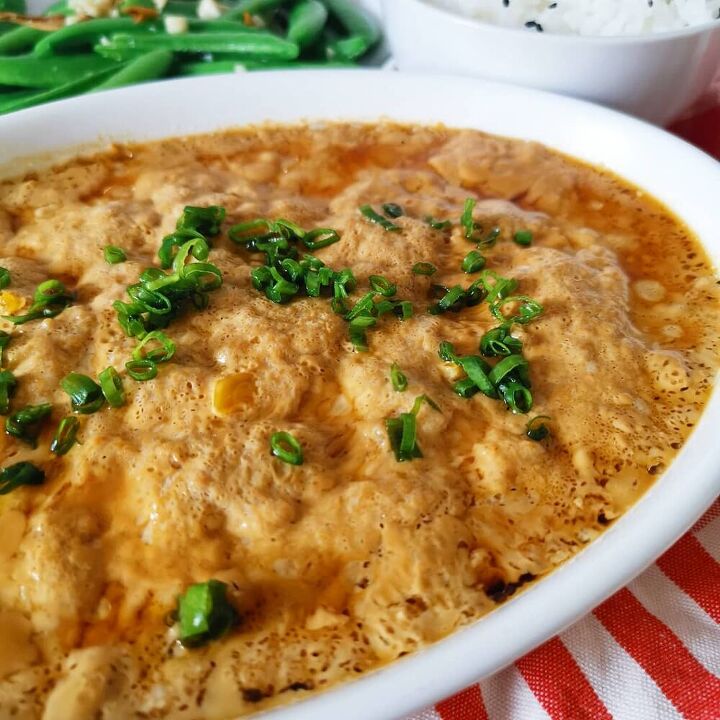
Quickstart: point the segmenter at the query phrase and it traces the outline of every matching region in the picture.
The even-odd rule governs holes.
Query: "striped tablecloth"
[[[407,720],[626,720],[720,720],[720,498],[696,526],[644,573],[572,627],[519,660],[514,665]],[[675,124],[671,129],[720,159],[720,104],[708,103],[692,118]],[[717,207],[707,211],[720,213],[720,187]],[[720,81],[716,98],[720,103]]]

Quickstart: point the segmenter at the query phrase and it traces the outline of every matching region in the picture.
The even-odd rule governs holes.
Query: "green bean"
[[[51,88],[82,79],[114,65],[111,61],[92,55],[75,55],[68,56],[45,58],[36,58],[31,56],[11,57],[0,57],[0,84],[38,88]]]
[[[182,16],[188,18],[197,18],[197,9],[198,3],[185,0],[168,0],[162,10],[162,15],[167,15]]]
[[[64,27],[48,34],[37,42],[33,51],[33,56],[40,57],[49,55],[59,49],[64,49],[85,45],[92,46],[100,37],[114,33],[131,32],[149,32],[162,30],[162,23],[138,23],[130,18],[119,18],[100,18],[88,20]]]
[[[137,50],[168,49],[178,52],[211,53],[238,53],[249,57],[291,60],[297,58],[299,51],[297,45],[269,33],[252,31],[230,33],[224,32],[169,35],[131,35],[123,34],[113,35],[105,46],[105,51],[120,50]]]
[[[348,32],[349,36],[329,45],[328,50],[328,56],[349,60],[355,59],[363,54],[379,41],[381,35],[379,26],[373,18],[359,8],[350,0],[322,0],[330,12],[335,17],[343,28]]]
[[[20,101],[33,95],[37,94],[38,90],[14,89],[13,91],[0,93],[0,113],[4,112],[6,107],[12,107]]]
[[[58,15],[62,15],[67,16],[76,14],[74,10],[68,6],[67,0],[60,0],[54,3],[47,8],[43,15],[48,16]]]
[[[9,103],[5,105],[0,104],[0,113],[7,113],[28,108],[40,104],[80,94],[89,90],[99,82],[103,80],[114,71],[114,68],[106,68],[94,74],[60,85],[51,89],[31,93],[13,103]]]
[[[205,61],[184,63],[178,67],[178,74],[191,76],[261,70],[285,69],[289,70],[298,69],[322,69],[335,67],[340,68],[356,67],[353,63],[343,62],[320,62],[274,61],[262,62],[248,59],[244,56],[233,59],[227,59],[224,55],[222,60]]]
[[[327,21],[328,15],[327,8],[318,0],[299,0],[293,7],[290,13],[288,21],[287,39],[295,43],[302,48],[313,45],[321,35]]]
[[[40,39],[49,34],[48,32],[25,26],[17,26],[13,29],[0,35],[0,56],[9,55],[19,52],[28,50]]]
[[[103,82],[96,86],[93,91],[105,90],[151,80],[164,76],[173,61],[173,52],[162,49],[149,52],[129,62]]]
[[[27,14],[26,5],[25,0],[0,0],[0,12],[11,12],[23,15]]]

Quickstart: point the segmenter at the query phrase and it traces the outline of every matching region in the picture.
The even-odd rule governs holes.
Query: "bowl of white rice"
[[[552,91],[595,101],[664,125],[682,116],[708,89],[716,76],[720,76],[720,0],[383,0],[387,34],[396,64],[402,70],[447,72],[479,76]]]

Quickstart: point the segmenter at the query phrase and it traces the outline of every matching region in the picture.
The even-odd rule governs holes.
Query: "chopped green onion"
[[[4,495],[23,485],[42,485],[45,479],[45,472],[29,462],[19,462],[4,468],[0,472],[0,495]]]
[[[448,229],[452,227],[452,222],[449,220],[442,221],[438,220],[431,216],[426,216],[425,221],[432,229],[437,230],[444,230]]]
[[[487,292],[486,301],[491,305],[497,300],[501,300],[510,295],[516,289],[518,284],[517,280],[509,278],[504,278],[500,276],[492,270],[484,270],[480,276],[479,281],[484,287]],[[491,278],[493,282],[490,282]]]
[[[371,222],[380,225],[385,230],[391,232],[397,232],[401,231],[401,227],[392,222],[375,211],[371,206],[366,204],[360,207],[359,210],[362,215]]]
[[[404,392],[408,386],[408,381],[406,376],[399,367],[397,363],[393,362],[391,366],[390,375],[393,389],[398,392]]]
[[[171,340],[162,332],[157,330],[147,334],[136,347],[131,354],[134,361],[145,360],[149,360],[155,363],[163,363],[169,361],[174,355],[176,348],[175,343]],[[155,343],[158,345],[145,352],[145,346],[149,343]]]
[[[416,418],[414,414],[410,413],[402,413],[399,417],[385,419],[386,427],[391,447],[398,462],[410,461],[414,459],[423,457],[422,453],[417,443],[416,432]]]
[[[432,263],[426,262],[418,262],[413,265],[412,269],[412,273],[417,275],[430,276],[434,274],[438,270]]]
[[[453,387],[453,391],[461,397],[467,399],[473,396],[479,392],[479,388],[471,378],[467,377],[454,383]]]
[[[486,260],[479,251],[475,250],[469,252],[463,260],[461,268],[466,274],[478,272],[484,268],[486,263]]]
[[[478,240],[478,248],[490,248],[494,246],[499,238],[501,233],[501,228],[494,226],[488,233],[485,237]]]
[[[396,285],[391,283],[384,276],[378,275],[371,275],[369,278],[371,289],[385,297],[391,297],[395,295],[397,291]]]
[[[450,342],[444,341],[440,343],[438,352],[439,356],[443,361],[447,362],[451,362],[459,364],[459,358],[455,352],[454,346]]]
[[[512,381],[506,384],[501,382],[498,388],[503,400],[514,414],[524,414],[529,412],[532,408],[533,404],[533,400],[531,392],[519,382]]]
[[[506,324],[518,323],[519,324],[527,324],[541,315],[544,311],[543,306],[535,300],[527,296],[517,295],[519,296],[510,296],[501,298],[490,304],[490,311],[497,319]],[[515,302],[520,303],[517,313],[511,317],[505,317],[502,311],[503,306]]]
[[[522,378],[528,367],[528,361],[521,355],[517,354],[513,354],[500,360],[492,369],[489,374],[489,378],[493,385],[498,386],[510,373],[519,372]]]
[[[120,407],[124,404],[125,398],[122,380],[116,370],[110,366],[100,372],[98,378],[102,392],[110,406],[116,408]]]
[[[105,402],[101,387],[89,377],[85,375],[77,373],[70,373],[61,380],[60,384],[62,389],[69,395],[71,402],[71,406],[74,412],[84,414],[90,414],[99,410]]]
[[[515,243],[521,246],[526,247],[530,246],[533,241],[533,235],[532,231],[528,230],[519,230],[514,234],[513,239]]]
[[[223,281],[222,274],[218,267],[211,263],[203,262],[193,262],[185,265],[180,272],[180,278],[191,283],[196,290],[203,293],[218,289],[222,284]]]
[[[181,216],[178,220],[176,226],[177,230],[188,230],[200,233],[203,235],[214,237],[220,233],[221,225],[225,218],[226,212],[225,208],[220,206],[197,207],[193,206],[186,206]]]
[[[546,423],[552,419],[548,416],[536,416],[527,423],[526,430],[526,434],[528,438],[534,441],[541,441],[548,437],[550,433],[550,431]]]
[[[275,224],[269,220],[262,218],[239,223],[232,226],[228,231],[228,237],[234,242],[238,244],[243,244],[250,250],[255,249],[256,243],[273,237],[277,237],[278,233]]]
[[[382,205],[383,213],[388,217],[393,219],[401,217],[405,214],[403,208],[399,205],[395,203],[386,203]]]
[[[3,354],[5,349],[9,344],[11,340],[11,335],[5,331],[0,330],[0,369],[3,365]]]
[[[479,347],[482,354],[486,357],[502,357],[514,354],[518,354],[522,352],[522,341],[510,335],[510,327],[507,325],[502,325],[486,332],[481,338]]]
[[[152,360],[146,359],[128,361],[125,365],[125,367],[130,377],[140,382],[147,381],[156,377],[158,373],[157,364]]]
[[[491,398],[497,398],[497,392],[494,385],[491,368],[483,359],[476,356],[467,356],[459,359],[459,364],[470,379],[482,393]]]
[[[65,455],[77,441],[77,435],[79,428],[79,421],[77,417],[73,416],[69,416],[64,418],[60,423],[50,446],[50,451],[59,456]]]
[[[3,316],[4,319],[16,325],[22,324],[40,318],[50,318],[58,315],[71,304],[74,298],[73,294],[67,291],[63,283],[58,280],[51,279],[39,284],[34,293],[34,302],[28,309],[26,314],[18,316]]]
[[[16,389],[17,385],[17,381],[13,373],[8,370],[2,370],[0,373],[0,414],[4,415],[8,413],[10,408],[10,400]]]
[[[302,447],[298,441],[288,432],[275,432],[270,439],[270,447],[272,455],[289,464],[298,466],[303,464],[304,460]]]
[[[377,321],[376,317],[366,316],[363,315],[355,318],[349,322],[349,333],[350,339],[355,349],[360,352],[367,352],[369,349],[367,341],[367,329],[376,325]]]
[[[48,403],[36,405],[28,405],[16,411],[7,417],[5,424],[6,433],[26,443],[34,448],[37,447],[37,439],[42,429],[43,422],[51,413],[52,409],[52,405]]]
[[[457,312],[464,306],[465,292],[461,286],[457,285],[448,290],[438,303],[429,307],[428,312],[432,314],[441,314],[450,311]]]
[[[464,231],[464,235],[466,239],[472,242],[479,242],[479,235],[482,231],[482,226],[473,220],[473,212],[477,202],[474,198],[466,198],[463,211],[460,221]]]
[[[0,291],[6,288],[10,285],[11,281],[11,275],[8,269],[4,267],[0,267]]]
[[[164,237],[158,252],[161,268],[166,269],[170,268],[173,264],[174,258],[174,250],[182,247],[191,241],[198,241],[192,247],[194,257],[198,260],[202,261],[208,258],[209,250],[209,246],[205,237],[201,234],[192,230],[176,230],[175,232]]]
[[[417,416],[424,403],[425,404],[428,404],[431,408],[437,412],[442,412],[440,408],[435,401],[426,394],[423,394],[417,397],[416,396],[411,413]]]
[[[396,302],[394,307],[394,311],[401,321],[407,320],[413,316],[414,312],[412,304],[409,300],[402,301]]]
[[[302,239],[303,244],[310,250],[315,250],[327,247],[339,241],[340,237],[337,231],[333,229],[323,228],[320,228],[307,232]]]
[[[107,264],[117,264],[125,262],[127,258],[125,251],[120,247],[112,245],[106,245],[103,250],[104,259]]]
[[[206,582],[192,585],[178,599],[177,613],[179,624],[179,639],[183,645],[190,648],[199,647],[226,634],[239,620],[238,614],[227,598],[227,584],[217,580],[211,580]]]
[[[368,314],[372,315],[375,311],[375,306],[374,302],[375,292],[369,292],[359,299],[348,313],[345,319],[351,321],[357,317]]]

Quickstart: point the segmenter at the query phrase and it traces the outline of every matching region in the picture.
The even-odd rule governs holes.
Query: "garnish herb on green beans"
[[[28,405],[17,410],[8,416],[5,422],[5,429],[7,434],[29,445],[34,449],[37,445],[37,441],[45,421],[50,416],[53,406],[49,403],[34,405]]]
[[[58,315],[71,304],[74,299],[74,294],[68,291],[60,280],[51,279],[39,284],[34,293],[34,301],[25,314],[21,315],[3,316],[3,319],[16,325],[20,325],[33,320],[44,318],[51,318]]]
[[[127,258],[125,251],[119,247],[111,245],[106,245],[103,250],[104,261],[109,264],[117,264],[125,262]]]
[[[368,203],[359,208],[360,213],[369,221],[382,227],[385,231],[392,232],[401,232],[401,227],[394,223],[392,221],[376,212]]]
[[[395,362],[391,364],[390,374],[391,382],[394,390],[398,392],[404,392],[408,386],[408,381],[406,376],[400,368],[398,364]]]
[[[10,285],[11,281],[11,275],[9,271],[4,267],[0,267],[0,291],[6,288]]]
[[[536,416],[527,423],[526,432],[527,437],[532,440],[538,442],[543,440],[550,435],[550,431],[548,424],[551,418],[547,416]]]
[[[10,407],[10,401],[17,387],[17,381],[14,374],[9,370],[2,370],[0,373],[0,414],[4,415],[8,414]]]
[[[270,448],[271,454],[286,463],[298,466],[303,464],[304,458],[302,447],[298,441],[288,432],[281,431],[273,434],[270,439]]]
[[[0,472],[0,495],[8,494],[17,488],[24,485],[31,486],[41,485],[45,480],[45,472],[30,462],[23,461],[3,468]]]
[[[69,416],[62,419],[59,424],[50,446],[50,451],[58,456],[65,455],[73,446],[77,441],[77,435],[80,425],[78,418],[75,416]]]
[[[84,414],[91,414],[98,411],[105,404],[105,399],[100,386],[91,378],[83,374],[72,372],[67,375],[62,379],[60,384],[63,391],[67,393],[70,398],[72,410],[77,413]]]
[[[192,585],[179,598],[176,612],[179,626],[179,640],[185,647],[192,648],[200,647],[226,634],[239,620],[239,615],[227,598],[228,585],[215,579]]]
[[[431,263],[427,262],[418,262],[413,265],[412,269],[412,273],[417,275],[426,276],[430,276],[437,272],[437,268]]]

